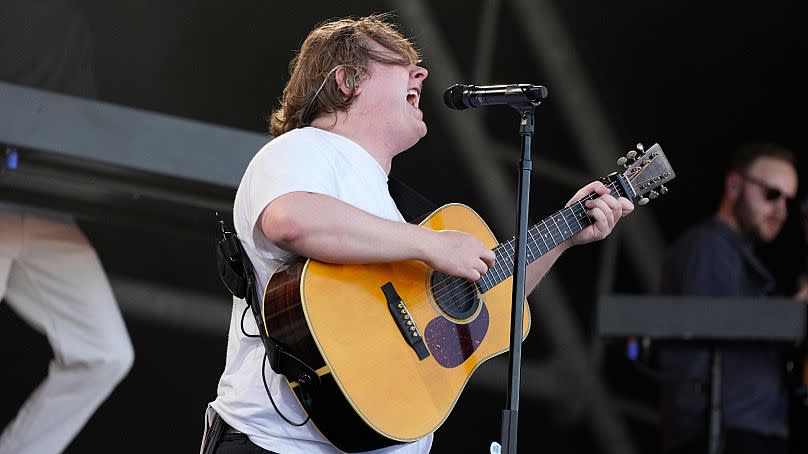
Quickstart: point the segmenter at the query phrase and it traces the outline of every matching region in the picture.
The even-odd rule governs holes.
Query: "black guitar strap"
[[[256,275],[252,264],[236,234],[228,229],[219,217],[216,238],[217,271],[224,285],[234,296],[245,299],[252,311],[272,370],[284,376],[291,382],[298,382],[303,404],[309,411],[320,389],[320,378],[314,369],[288,351],[267,333],[262,314],[260,301],[256,286]],[[397,179],[390,178],[388,182],[389,191],[399,210],[407,222],[417,222],[433,211],[437,206]]]
[[[431,201],[399,180],[393,177],[389,177],[388,182],[388,186],[389,192],[405,220],[410,223],[418,223],[429,214],[439,207]]]
[[[268,335],[261,312],[261,306],[257,292],[254,268],[237,236],[234,232],[227,230],[223,221],[219,218],[218,223],[216,247],[217,267],[220,277],[225,286],[234,296],[244,299],[252,310],[261,339],[266,351],[266,355],[272,370],[279,374],[286,376],[288,380],[299,383],[303,403],[309,410],[319,390],[320,380],[315,370],[283,348],[281,344]]]

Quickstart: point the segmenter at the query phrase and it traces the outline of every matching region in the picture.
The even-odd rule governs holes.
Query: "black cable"
[[[260,334],[254,335],[248,334],[246,331],[244,327],[244,319],[248,309],[249,309],[249,305],[246,305],[241,317],[241,329],[244,336],[251,338],[257,338],[261,337]]]
[[[240,327],[244,336],[248,338],[261,338],[267,348],[267,341],[262,338],[259,320],[256,317],[256,324],[260,334],[248,334],[244,326],[244,320],[247,312],[255,302],[251,300],[255,297],[254,288],[254,270],[241,244],[235,234],[226,231],[223,221],[219,219],[219,234],[221,238],[218,242],[217,256],[220,261],[220,277],[230,292],[238,298],[246,297],[247,303],[241,316]],[[266,378],[266,364],[268,354],[265,350],[262,366],[262,378],[265,390],[273,407],[279,416],[290,425],[298,427],[306,424],[309,420],[308,412],[304,421],[300,423],[295,423],[291,421],[281,413],[274,401],[268,386]],[[241,271],[235,270],[229,274],[224,271],[232,269],[224,266],[225,260],[237,258],[236,262],[242,265]],[[308,375],[303,375],[298,381],[305,401],[308,395],[302,386],[310,379]],[[230,245],[230,254],[223,247]],[[299,362],[303,362],[292,356],[287,355]],[[232,244],[225,240],[233,240]]]
[[[269,390],[265,375],[265,369],[267,358],[266,354],[264,356],[262,367],[262,377],[264,386],[271,403],[273,407],[277,413],[284,421],[293,426],[299,427],[305,425],[309,420],[311,416],[307,415],[304,421],[300,423],[295,423],[291,421],[282,414],[276,405]]]
[[[284,421],[293,426],[297,427],[302,426],[308,422],[310,418],[308,415],[304,421],[300,423],[294,423],[282,414],[275,403],[270,392],[266,378],[265,369],[267,359],[267,355],[265,354],[263,359],[262,370],[262,378],[265,389],[271,403],[276,412]],[[244,318],[250,306],[246,306],[242,314],[241,321],[241,328],[242,332],[246,337],[255,338],[262,337],[259,335],[252,335],[247,333],[244,327]]]

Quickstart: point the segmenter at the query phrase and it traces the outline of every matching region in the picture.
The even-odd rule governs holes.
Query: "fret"
[[[511,267],[507,265],[511,261],[509,254],[507,250],[507,243],[502,245],[502,248],[500,249],[501,255],[502,260],[499,260],[504,275],[507,276]]]
[[[543,238],[545,245],[548,249],[548,251],[554,247],[556,245],[550,246],[548,245],[546,240],[551,239],[552,239],[551,236],[550,229],[546,221],[546,219],[542,221],[542,225],[544,226]]]
[[[499,246],[495,251],[495,262],[494,267],[497,273],[498,278],[501,275],[503,279],[507,277],[507,273],[505,272],[504,263],[504,259],[500,253],[503,247]]]
[[[587,211],[585,206],[582,205],[582,209],[581,212],[578,217],[580,223],[581,223],[581,229],[585,228],[587,226],[592,224],[593,220],[587,215]],[[583,221],[583,223],[580,222],[581,221]]]
[[[565,240],[572,236],[572,230],[564,215],[564,213],[562,213],[562,218],[567,227],[567,236],[564,238]],[[568,211],[569,210],[565,209],[564,212]]]
[[[512,257],[511,257],[507,247],[509,243],[504,243],[501,250],[503,256],[502,267],[503,271],[507,277],[509,275],[511,268],[510,264],[512,261]]]
[[[491,277],[489,273],[491,269],[481,276],[480,280],[477,281],[478,287],[483,288],[481,287],[491,288],[492,284]],[[478,283],[482,280],[482,286]]]
[[[576,215],[574,209],[570,208],[565,211],[564,219],[567,225],[570,232],[572,232],[571,236],[581,230],[576,228],[575,223],[577,222]],[[567,213],[569,216],[568,218]]]
[[[554,214],[551,218],[555,227],[556,231],[560,231],[556,220]],[[551,235],[555,244],[552,246],[554,247],[561,243],[557,241],[556,240],[555,235]]]
[[[530,240],[527,244],[527,250],[528,254],[527,258],[529,263],[537,259],[541,254],[535,253],[541,251],[534,251],[531,246],[538,245],[532,231],[532,229],[528,229],[528,236]]]
[[[513,272],[515,261],[515,250],[514,246],[515,242],[515,238],[506,243],[506,250],[508,259],[507,264],[507,275],[510,276],[514,273]]]
[[[541,233],[538,225],[534,225],[530,230],[531,234],[531,239],[532,237],[536,248],[537,253],[536,258],[540,257],[542,255],[548,251],[542,251],[542,247],[543,241]],[[547,249],[546,246],[545,244],[545,249]]]
[[[495,262],[493,267],[496,272],[497,278],[504,280],[508,275],[506,270],[504,266],[505,259],[502,250],[502,244],[495,249]]]
[[[513,261],[506,247],[510,243],[503,243],[494,248],[495,256],[495,261],[493,265],[483,277],[490,276],[491,283],[484,281],[482,286],[479,287],[483,293],[509,277],[512,273],[512,265]]]
[[[529,229],[531,241],[527,245],[528,249],[533,255],[528,263],[532,262],[540,257],[544,254],[541,250],[541,246],[536,238],[535,231]]]
[[[546,218],[528,229],[526,263],[530,264],[557,246],[582,230],[586,226],[592,224],[583,201],[587,199],[586,197]],[[494,250],[496,257],[494,264],[478,283],[482,282],[480,286],[481,291],[485,292],[511,276],[513,272],[515,259],[515,237],[510,240],[500,244]],[[572,218],[576,222],[572,223],[568,217]],[[591,195],[587,198],[592,199]]]
[[[581,225],[580,218],[580,213],[575,216],[576,224],[577,222],[578,226],[579,230],[583,230],[583,226]],[[582,209],[585,216],[586,211],[586,207],[584,206],[582,202],[578,202],[578,204]]]

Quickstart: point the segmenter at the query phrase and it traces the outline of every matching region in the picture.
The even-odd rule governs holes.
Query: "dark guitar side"
[[[264,314],[269,335],[279,342],[294,355],[316,370],[326,365],[311,335],[302,307],[300,295],[300,279],[305,262],[301,261],[292,264],[284,270],[276,273],[267,285],[264,301]],[[313,408],[309,416],[319,431],[333,444],[345,452],[358,452],[378,449],[400,443],[379,434],[364,422],[350,404],[329,372],[321,376],[321,386],[319,395],[315,398]],[[299,387],[293,387],[296,396],[300,401]]]

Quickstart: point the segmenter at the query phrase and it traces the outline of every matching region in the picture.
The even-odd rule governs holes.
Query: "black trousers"
[[[265,449],[264,449],[255,444],[244,434],[234,430],[217,414],[214,413],[209,425],[206,429],[206,433],[202,448],[203,454],[279,454]]]
[[[240,433],[224,433],[221,437],[214,450],[214,454],[278,454],[276,453],[262,448],[251,442],[247,436]]]

